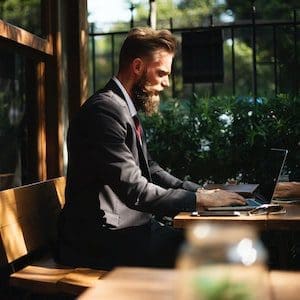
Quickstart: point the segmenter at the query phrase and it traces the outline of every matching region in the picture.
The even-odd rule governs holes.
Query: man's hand
[[[231,192],[219,189],[206,190],[204,189],[198,189],[196,193],[196,201],[197,209],[205,207],[227,206],[234,205],[245,205],[246,203],[244,198],[238,194],[233,192]]]
[[[276,186],[274,197],[281,198],[287,198],[300,197],[300,182],[279,182]]]

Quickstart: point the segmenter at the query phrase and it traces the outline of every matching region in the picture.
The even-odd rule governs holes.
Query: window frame
[[[58,104],[59,102],[59,96],[56,101],[48,101],[55,98],[59,94],[57,80],[54,87],[49,88],[51,79],[56,80],[58,72],[57,63],[53,64],[59,58],[55,43],[60,43],[59,39],[55,40],[53,34],[58,18],[58,9],[59,0],[43,0],[41,3],[42,27],[45,35],[45,39],[24,29],[11,24],[5,21],[0,19],[0,47],[4,49],[8,49],[32,59],[33,63],[33,69],[29,77],[33,82],[33,88],[32,97],[34,101],[30,103],[29,113],[28,118],[34,120],[29,127],[29,147],[26,151],[26,161],[25,165],[30,175],[28,178],[22,179],[22,184],[30,183],[36,181],[45,180],[50,177],[62,175],[62,169],[59,168],[61,164],[58,151],[62,146],[62,141],[58,140],[59,112]],[[55,124],[54,129],[47,125],[47,119],[53,119],[52,124]],[[51,165],[50,174],[46,167],[49,166],[48,157],[56,157],[51,159],[52,167]],[[53,152],[51,153],[50,143],[52,143]],[[52,89],[51,93],[46,93]],[[52,107],[56,107],[55,112]]]

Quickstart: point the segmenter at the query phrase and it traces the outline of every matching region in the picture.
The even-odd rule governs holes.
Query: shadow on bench
[[[7,276],[9,285],[15,287],[20,288],[33,293],[57,293],[77,295],[82,292],[85,288],[92,286],[95,282],[106,274],[106,271],[83,268],[74,268],[57,264],[53,257],[57,235],[57,222],[59,214],[64,203],[64,199],[65,177],[61,177],[3,191],[0,192],[0,269],[3,277]]]

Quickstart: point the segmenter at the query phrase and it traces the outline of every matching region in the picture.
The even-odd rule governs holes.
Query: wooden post
[[[38,176],[39,180],[46,180],[47,178],[46,150],[46,121],[45,108],[46,104],[45,79],[45,63],[40,61],[37,65],[37,110],[38,114],[37,118],[38,120],[37,125],[38,123],[37,132],[37,143],[38,165]]]
[[[78,110],[80,106],[86,99],[88,95],[88,35],[87,12],[87,0],[79,0],[77,1],[68,1],[65,11],[66,12],[67,40],[68,75],[68,90],[69,118],[71,119]]]

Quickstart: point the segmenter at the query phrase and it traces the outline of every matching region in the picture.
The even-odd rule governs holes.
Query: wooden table
[[[177,270],[165,269],[135,268],[117,268],[105,276],[107,277],[96,283],[94,287],[90,288],[83,293],[78,299],[83,300],[99,299],[104,300],[169,300],[176,299],[176,288],[178,281],[179,272]],[[281,300],[294,300],[299,299],[299,292],[300,272],[271,271],[269,274],[270,294],[270,299]]]
[[[299,204],[295,204],[283,205],[286,209],[286,214],[280,215],[272,214],[268,215],[268,222],[267,220],[268,225],[268,229],[276,229],[285,230],[285,229],[289,230],[291,229],[296,230],[300,230],[300,202]]]
[[[228,224],[228,222],[238,225],[243,224],[256,226],[257,229],[266,230],[278,230],[287,229],[300,230],[300,205],[292,204],[284,204],[287,213],[283,214],[272,215],[274,214],[266,215],[248,216],[246,212],[245,213],[241,212],[241,216],[211,217],[197,217],[193,216],[189,213],[184,212],[179,214],[175,216],[173,226],[177,228],[185,228],[190,225],[200,222],[206,222],[210,221],[214,223],[223,224]]]

